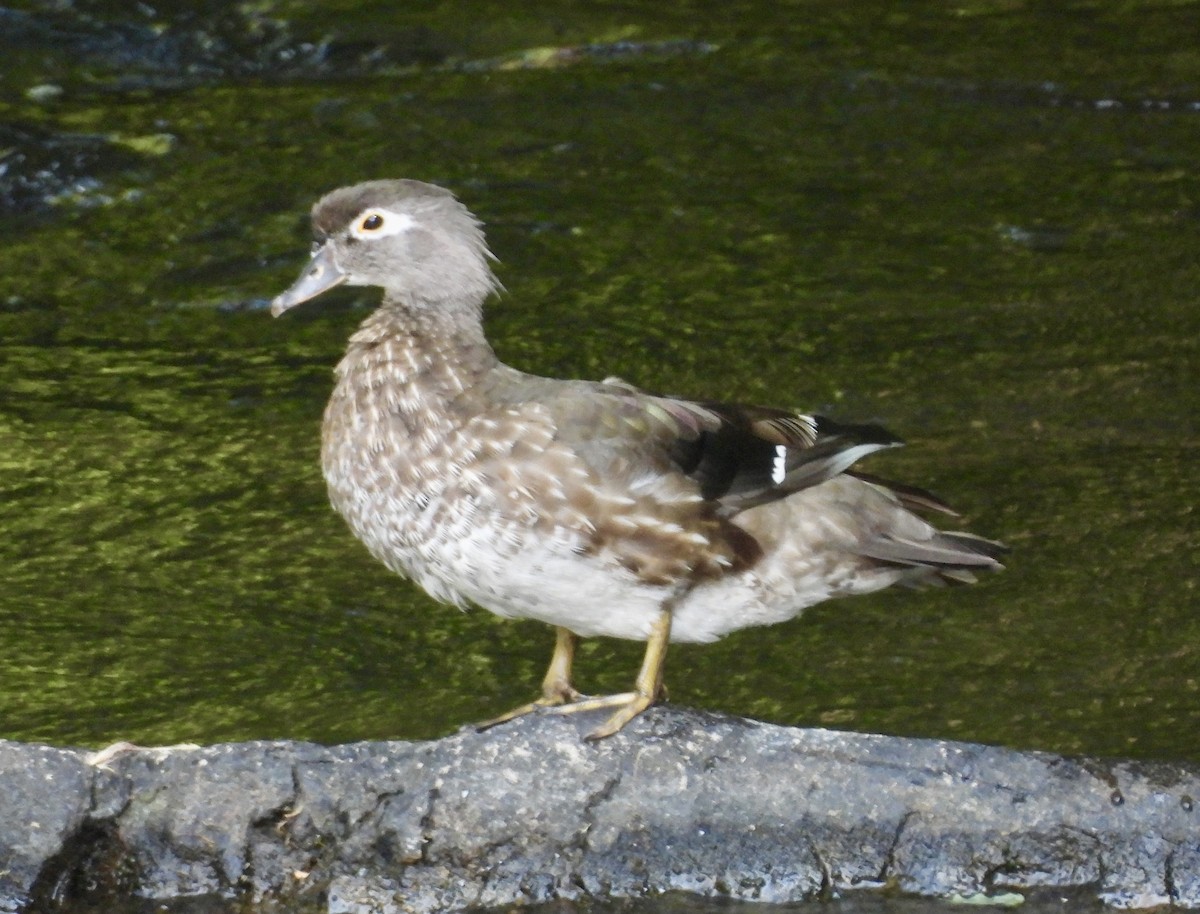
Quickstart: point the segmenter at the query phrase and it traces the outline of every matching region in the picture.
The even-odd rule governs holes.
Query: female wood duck
[[[889,484],[851,469],[862,456],[901,443],[879,426],[848,426],[784,410],[655,396],[620,381],[554,380],[527,374],[501,363],[482,333],[484,299],[500,288],[479,221],[447,190],[414,180],[383,180],[335,190],[318,201],[311,214],[316,239],[310,263],[298,281],[271,304],[275,316],[340,284],[382,287],[382,302],[352,336],[324,416],[322,461],[332,503],[375,557],[437,598],[460,606],[475,603],[500,616],[537,619],[557,627],[557,642],[539,698],[483,725],[490,726],[545,707],[563,713],[608,708],[613,712],[588,738],[611,736],[663,695],[663,661],[668,642],[710,642],[738,629],[784,622],[824,599],[874,591],[890,585],[974,580],[973,572],[999,568],[999,544],[965,533],[939,531],[915,514],[916,509],[951,511],[923,490]],[[578,637],[607,636],[648,642],[634,691],[600,698],[584,698],[571,684],[573,653]]]

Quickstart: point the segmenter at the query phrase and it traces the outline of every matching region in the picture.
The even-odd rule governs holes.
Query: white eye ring
[[[349,232],[352,237],[362,240],[368,240],[400,234],[411,229],[418,224],[408,213],[399,213],[380,207],[373,207],[359,214],[351,225]]]

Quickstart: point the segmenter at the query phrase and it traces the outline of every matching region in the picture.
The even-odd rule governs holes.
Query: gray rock
[[[51,858],[58,854],[84,824],[89,813],[91,773],[80,753],[37,745],[24,745],[0,740],[0,911],[15,910],[20,902],[28,898],[28,892]]]
[[[594,720],[548,714],[532,716],[483,733],[467,730],[431,743],[380,742],[331,747],[285,742],[149,749],[126,747],[96,754],[0,741],[0,911],[47,910],[66,904],[110,905],[134,897],[163,900],[205,896],[242,902],[313,905],[335,912],[427,912],[595,896],[633,897],[675,890],[716,897],[788,902],[883,886],[930,897],[993,895],[1044,887],[1080,889],[1118,907],[1200,906],[1200,830],[1192,799],[1200,795],[1200,767],[1079,759],[968,744],[786,728],[663,706],[653,710],[610,739],[594,745],[580,738]]]

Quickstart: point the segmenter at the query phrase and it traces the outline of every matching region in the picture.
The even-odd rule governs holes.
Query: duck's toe
[[[627,697],[626,701],[618,705],[616,711],[600,726],[585,735],[585,739],[592,741],[597,741],[613,735],[619,731],[627,724],[659,700],[657,697],[635,691],[627,696],[612,696],[616,697]]]
[[[544,689],[543,696],[528,703],[517,707],[496,717],[474,724],[475,730],[481,731],[543,709],[552,709],[559,710],[572,707],[577,703],[584,703],[593,699],[580,693],[568,683],[561,683],[552,688]]]

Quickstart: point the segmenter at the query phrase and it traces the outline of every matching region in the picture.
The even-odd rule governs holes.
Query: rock
[[[975,899],[1046,887],[1083,889],[1115,907],[1200,906],[1200,848],[1194,798],[1200,795],[1200,767],[1079,759],[960,743],[779,727],[664,706],[648,713],[611,739],[595,744],[581,740],[594,720],[542,713],[479,734],[469,729],[433,743],[378,742],[331,747],[281,741],[147,750],[123,745],[98,754],[0,742],[0,912],[88,905],[99,909],[134,896],[158,900],[203,896],[249,903],[315,903],[333,912],[437,911],[591,896],[629,897],[678,890],[705,896],[788,902],[886,886],[925,896]]]
[[[144,160],[141,156],[104,135],[58,131],[27,121],[8,119],[0,125],[0,148],[3,152],[0,167],[0,217],[18,213],[42,211],[56,204],[71,201],[93,205],[101,205],[112,200],[101,193],[102,178],[112,173],[135,167]]]
[[[80,753],[37,745],[28,746],[0,740],[0,893],[0,912],[13,911],[28,898],[30,889],[51,860],[63,850],[80,831],[89,814],[92,773]]]

